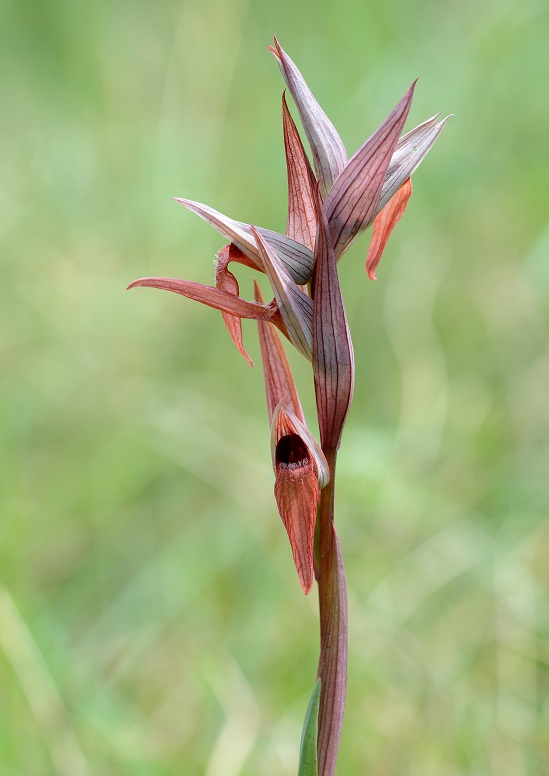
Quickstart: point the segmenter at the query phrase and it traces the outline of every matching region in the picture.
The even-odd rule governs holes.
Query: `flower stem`
[[[346,691],[348,645],[347,606],[345,575],[338,539],[334,524],[334,503],[336,451],[325,451],[330,470],[330,482],[321,492],[317,519],[319,534],[319,551],[318,574],[321,647],[317,676],[321,679],[321,691],[318,733],[318,776],[334,776],[343,720]]]

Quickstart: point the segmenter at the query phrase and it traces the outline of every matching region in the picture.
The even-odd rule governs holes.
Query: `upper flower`
[[[338,133],[314,97],[299,70],[275,38],[275,46],[270,48],[277,60],[283,77],[296,105],[311,149],[314,167],[314,174],[283,96],[283,125],[288,177],[288,216],[286,234],[282,235],[268,229],[256,228],[226,216],[206,205],[186,199],[176,198],[178,202],[202,217],[231,242],[219,254],[215,288],[170,278],[141,278],[129,286],[151,286],[176,292],[221,310],[228,330],[240,351],[251,362],[242,344],[240,318],[271,319],[306,358],[312,359],[312,301],[308,292],[315,268],[315,242],[318,226],[318,211],[314,191],[317,180],[320,188],[320,197],[329,229],[331,246],[337,261],[358,235],[375,221],[373,237],[367,261],[368,274],[373,278],[383,250],[393,227],[404,211],[411,191],[410,177],[432,147],[446,122],[435,116],[399,138],[410,108],[415,84],[413,84],[386,119],[350,159]],[[232,260],[268,275],[275,297],[271,305],[261,306],[239,298],[238,282],[227,267]]]

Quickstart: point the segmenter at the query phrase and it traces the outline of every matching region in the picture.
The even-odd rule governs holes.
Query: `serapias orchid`
[[[135,281],[128,287],[147,286],[172,291],[221,311],[228,332],[242,355],[252,364],[243,344],[241,319],[257,319],[271,433],[271,447],[277,506],[289,539],[299,581],[306,595],[317,578],[319,590],[321,649],[317,675],[321,683],[317,730],[308,730],[304,740],[316,740],[319,776],[333,776],[342,726],[346,683],[347,645],[347,609],[343,563],[333,519],[336,457],[353,394],[354,378],[353,349],[338,278],[337,263],[356,237],[373,223],[373,234],[366,262],[367,273],[372,280],[392,230],[404,212],[412,190],[411,177],[437,139],[445,123],[437,115],[401,136],[413,97],[415,82],[369,139],[349,159],[341,138],[312,94],[299,70],[276,40],[272,50],[296,107],[313,156],[311,165],[283,93],[282,120],[288,182],[288,211],[285,235],[229,218],[208,206],[184,198],[176,200],[211,224],[229,241],[218,254],[214,287],[174,278],[150,277]],[[320,441],[319,445],[307,426],[283,344],[275,327],[312,363]],[[267,276],[274,298],[266,304],[256,282],[254,302],[241,298],[237,279],[229,269],[230,262],[242,264]],[[309,751],[304,753],[302,763],[317,761]],[[317,774],[316,762],[312,767],[299,773]]]

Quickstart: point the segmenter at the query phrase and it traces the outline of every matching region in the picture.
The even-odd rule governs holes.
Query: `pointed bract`
[[[282,400],[290,408],[300,421],[305,422],[303,413],[291,369],[281,340],[271,322],[258,321],[258,331],[264,374],[269,421],[271,421],[275,410]],[[256,281],[254,281],[255,292],[254,296],[256,303],[265,304],[260,289]]]
[[[415,82],[382,124],[354,155],[336,181],[325,203],[325,208],[332,236],[332,242],[336,257],[339,258],[354,239],[373,219],[377,212],[383,184],[388,167],[411,104]]]
[[[275,37],[275,46],[269,48],[277,59],[284,79],[297,107],[305,133],[311,148],[316,175],[321,184],[323,194],[329,192],[334,182],[347,163],[347,156],[345,148],[335,128],[320,106],[307,85],[302,75],[294,63],[281,47]]]
[[[316,182],[296,127],[286,103],[284,94],[282,98],[283,122],[283,128],[288,180],[288,215],[286,235],[292,239],[304,245],[312,251],[314,247],[316,232],[316,218],[313,195],[313,190]]]
[[[328,224],[318,189],[317,208],[318,230],[315,254],[315,273],[313,283],[313,366],[317,409],[322,449],[335,451],[339,447],[342,431],[352,399],[354,380],[354,355],[339,283],[335,253],[332,247]]]
[[[216,287],[237,297],[239,296],[239,285],[237,279],[228,269],[228,264],[232,261],[238,261],[243,255],[236,246],[231,243],[223,247],[219,252],[216,264]],[[240,353],[244,356],[253,368],[253,363],[246,351],[243,344],[242,333],[242,325],[240,317],[222,311],[222,316],[228,332]]]
[[[369,278],[375,281],[376,277],[376,270],[379,263],[388,240],[392,231],[403,214],[405,210],[412,191],[411,178],[407,180],[378,214],[375,219],[372,237],[367,257],[366,268]]]
[[[255,241],[252,236],[248,225],[225,216],[209,206],[189,200],[178,198],[174,198],[177,202],[197,214],[238,247],[248,259],[250,267],[263,271],[263,266],[259,256]],[[312,252],[303,245],[288,237],[269,230],[258,229],[265,241],[277,251],[281,261],[296,282],[301,285],[308,283],[312,275],[314,262]]]
[[[378,212],[382,209],[403,184],[419,166],[436,141],[449,117],[439,121],[437,115],[412,130],[400,138],[392,157],[383,184],[381,197],[378,206]]]
[[[276,251],[271,248],[255,228],[251,226],[251,231],[255,238],[264,268],[271,284],[280,313],[287,329],[289,338],[293,345],[310,360],[312,356],[312,300],[299,287],[294,281],[282,263]]]

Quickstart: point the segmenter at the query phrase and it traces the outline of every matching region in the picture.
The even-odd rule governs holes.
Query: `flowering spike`
[[[316,219],[313,190],[316,182],[296,127],[287,106],[284,93],[282,99],[283,121],[283,129],[288,178],[288,215],[286,235],[310,249],[314,250],[316,231]]]
[[[174,292],[226,313],[239,316],[240,318],[260,320],[269,320],[275,315],[275,307],[263,305],[247,301],[233,294],[221,289],[189,281],[171,278],[159,277],[147,277],[136,280],[128,286],[127,291],[136,287],[151,287]]]
[[[283,320],[286,326],[290,340],[298,350],[310,360],[312,356],[312,301],[295,283],[276,253],[266,242],[263,237],[255,228],[251,227],[252,233],[255,237],[264,268],[272,287]]]
[[[330,227],[335,254],[338,259],[355,238],[375,216],[386,172],[410,107],[415,86],[415,82],[385,120],[349,161],[335,183],[325,203],[326,212]]]
[[[228,264],[232,261],[238,261],[243,255],[239,249],[231,243],[225,246],[220,250],[216,264],[216,287],[237,297],[239,296],[239,285],[237,279],[228,269]],[[244,356],[253,368],[253,362],[244,348],[242,337],[242,325],[240,317],[222,311],[222,316],[228,332],[240,353]]]
[[[325,195],[331,188],[334,182],[347,164],[347,156],[345,148],[335,128],[320,106],[307,85],[302,75],[294,63],[274,38],[275,46],[269,48],[278,61],[282,75],[295,102],[312,152],[315,170],[323,191]]]
[[[271,323],[258,320],[258,332],[263,365],[269,420],[271,422],[275,409],[282,399],[286,402],[286,406],[290,408],[300,421],[305,422],[303,412],[289,363],[281,340]],[[258,283],[254,281],[255,292],[254,297],[256,302],[263,305],[264,301]]]
[[[338,450],[343,428],[352,398],[354,381],[354,355],[338,278],[336,260],[324,207],[317,188],[317,209],[318,229],[315,253],[315,273],[313,285],[313,367],[317,408],[322,448],[324,452]]]
[[[410,131],[399,139],[388,168],[382,190],[381,198],[378,204],[378,213],[386,204],[418,167],[434,144],[443,128],[449,116],[438,122],[438,114]]]
[[[178,198],[174,200],[198,215],[215,228],[224,236],[236,245],[248,260],[248,266],[263,271],[263,266],[259,256],[257,247],[250,231],[250,226],[225,216],[209,206],[189,200]],[[313,254],[309,249],[288,237],[266,229],[258,229],[265,241],[278,252],[282,262],[296,283],[302,285],[308,283],[312,275],[313,269]]]
[[[412,191],[411,179],[409,177],[406,181],[378,214],[375,219],[373,232],[366,263],[366,269],[369,277],[372,281],[376,279],[376,270],[390,235],[396,224],[403,214],[405,210]]]

